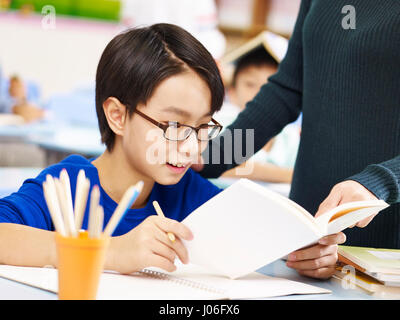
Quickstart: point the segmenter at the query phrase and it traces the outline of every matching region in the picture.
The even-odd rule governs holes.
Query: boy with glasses
[[[96,77],[96,108],[101,136],[108,149],[98,158],[89,160],[75,154],[41,172],[37,178],[26,180],[18,192],[0,200],[0,263],[27,266],[56,265],[53,225],[43,195],[42,184],[48,174],[57,177],[63,168],[67,169],[71,180],[72,198],[75,198],[76,180],[79,170],[84,169],[92,187],[97,184],[100,188],[101,198],[100,203],[104,209],[104,224],[105,226],[128,187],[142,180],[145,185],[140,195],[125,215],[114,232],[106,258],[105,268],[124,273],[131,273],[152,265],[170,271],[175,270],[174,261],[177,255],[184,264],[188,261],[188,255],[181,239],[191,240],[192,232],[179,222],[199,206],[221,191],[189,168],[206,146],[209,140],[217,136],[222,127],[212,118],[212,114],[220,109],[223,101],[224,90],[218,69],[210,53],[190,34],[177,26],[166,24],[157,24],[149,27],[129,30],[115,37],[106,47],[99,62]],[[153,200],[158,201],[167,218],[158,217],[152,205]],[[169,241],[167,232],[176,234],[176,242]],[[88,215],[86,211],[82,228],[87,229]]]

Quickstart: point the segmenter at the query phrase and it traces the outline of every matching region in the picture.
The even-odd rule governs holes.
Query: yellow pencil
[[[165,215],[164,215],[162,210],[157,201],[153,201],[153,205],[158,215],[159,216],[166,218],[165,217]],[[170,240],[170,241],[174,242],[175,240],[175,235],[173,233],[169,232],[167,234]]]

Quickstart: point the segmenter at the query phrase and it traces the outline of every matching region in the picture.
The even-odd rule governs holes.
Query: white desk
[[[46,165],[57,163],[70,154],[79,154],[88,157],[96,157],[104,153],[105,147],[101,142],[100,134],[98,128],[93,126],[87,126],[71,125],[52,123],[36,123],[36,124],[20,126],[0,126],[0,142],[5,143],[15,143],[37,145],[45,151],[46,155]]]
[[[101,137],[99,131],[96,127],[70,126],[62,126],[55,131],[50,135],[30,135],[27,139],[28,143],[36,144],[46,151],[48,164],[58,162],[70,154],[80,154],[86,157],[98,157],[104,152],[106,148],[101,142]]]
[[[18,190],[26,179],[35,178],[39,174],[42,169],[40,168],[12,168],[4,167],[0,169],[0,198],[4,197]]]

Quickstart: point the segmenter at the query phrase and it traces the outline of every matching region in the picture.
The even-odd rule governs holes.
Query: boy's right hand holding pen
[[[147,218],[138,226],[122,236],[112,237],[107,255],[105,269],[111,269],[126,274],[141,270],[149,266],[161,268],[169,272],[175,271],[176,267],[173,263],[177,255],[184,264],[188,263],[188,252],[180,239],[189,240],[193,239],[192,233],[186,226],[172,219],[154,215]],[[175,240],[171,241],[169,234],[170,232],[175,236]]]

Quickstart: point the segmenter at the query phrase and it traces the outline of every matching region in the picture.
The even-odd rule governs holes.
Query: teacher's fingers
[[[346,240],[346,236],[343,232],[339,232],[339,233],[329,235],[324,237],[319,240],[319,244],[326,245],[330,245],[343,244]]]

